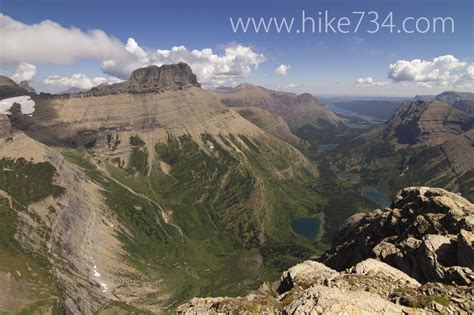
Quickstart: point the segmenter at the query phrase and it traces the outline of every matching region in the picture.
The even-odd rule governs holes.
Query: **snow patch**
[[[101,275],[97,270],[97,267],[98,266],[94,265],[93,270],[93,275],[98,278],[102,276]]]
[[[108,287],[107,284],[100,282],[99,283],[99,284],[101,288],[102,293],[106,293],[108,291]]]
[[[34,111],[35,103],[31,98],[30,96],[16,96],[18,97],[13,97],[0,100],[0,114],[10,114],[11,107],[12,107],[14,103],[16,103],[20,104],[22,113],[26,115],[31,115]]]

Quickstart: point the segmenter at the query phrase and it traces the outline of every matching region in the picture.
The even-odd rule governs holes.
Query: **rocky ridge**
[[[283,273],[274,291],[267,285],[262,287],[258,293],[238,298],[195,298],[178,308],[178,313],[185,314],[249,313],[318,314],[422,314],[445,313],[467,314],[474,312],[473,285],[474,205],[462,197],[442,189],[423,187],[410,187],[399,192],[390,208],[354,215],[336,236],[332,248],[316,261],[306,261],[291,268]]]

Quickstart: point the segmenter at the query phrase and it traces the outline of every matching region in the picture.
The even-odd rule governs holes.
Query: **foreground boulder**
[[[421,282],[431,282],[454,283],[464,285],[470,285],[474,280],[474,275],[472,271],[474,259],[473,239],[474,206],[469,201],[458,195],[442,189],[422,187],[405,188],[397,194],[393,203],[392,208],[384,210],[375,210],[355,219],[350,219],[348,224],[336,235],[332,249],[326,252],[319,260],[328,266],[337,270],[343,270],[350,267],[367,258],[375,258],[399,269]]]

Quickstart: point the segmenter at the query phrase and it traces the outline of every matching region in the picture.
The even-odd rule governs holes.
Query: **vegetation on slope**
[[[20,292],[12,292],[17,302],[15,308],[26,306],[19,314],[31,314],[41,308],[52,309],[54,313],[60,310],[59,302],[61,294],[50,272],[50,266],[45,258],[32,253],[26,250],[16,241],[15,236],[19,222],[19,213],[28,214],[27,206],[50,196],[56,197],[63,193],[63,188],[53,184],[56,169],[49,163],[34,163],[21,159],[14,160],[3,158],[0,162],[0,192],[4,191],[0,196],[0,274],[5,273],[15,278],[14,282],[25,288]],[[9,294],[7,289],[4,294]]]
[[[171,293],[170,299],[164,303],[172,308],[190,297],[220,294],[231,295],[241,294],[259,285],[263,280],[274,280],[287,265],[281,266],[270,259],[264,259],[263,265],[260,257],[283,245],[289,250],[271,258],[280,262],[289,256],[288,264],[321,252],[321,245],[297,236],[291,231],[290,222],[292,218],[319,213],[325,200],[313,190],[317,181],[311,174],[301,171],[293,177],[281,175],[295,168],[286,158],[288,146],[277,147],[243,136],[221,136],[218,141],[209,134],[201,134],[200,145],[188,135],[169,137],[167,142],[156,145],[155,155],[160,162],[156,161],[151,166],[143,167],[149,156],[138,158],[137,151],[147,154],[141,141],[135,137],[129,141],[134,146],[128,164],[122,168],[116,166],[124,164],[105,162],[104,167],[98,168],[92,163],[88,155],[75,150],[63,150],[64,157],[85,169],[88,175],[103,187],[107,205],[114,212],[124,228],[120,236],[127,252],[127,260],[140,271],[144,280],[163,283],[165,292]],[[158,303],[164,294],[144,298],[140,303]],[[162,171],[161,162],[169,166],[169,172]],[[143,169],[153,167],[149,175]],[[222,143],[229,147],[223,149]]]

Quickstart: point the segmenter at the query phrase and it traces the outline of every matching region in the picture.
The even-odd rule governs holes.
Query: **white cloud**
[[[111,37],[101,30],[92,30],[84,32],[77,28],[66,28],[57,23],[49,20],[45,20],[39,23],[30,25],[20,22],[0,13],[0,38],[2,38],[2,49],[0,49],[0,66],[8,68],[15,67],[22,62],[39,63],[69,64],[84,59],[92,59],[99,60],[116,59],[121,60],[128,57],[129,53],[125,49],[124,45],[118,39]]]
[[[414,59],[410,61],[404,60],[399,60],[393,64],[390,64],[389,68],[388,77],[395,82],[402,82],[427,83],[430,85],[447,86],[451,85],[462,77],[466,67],[467,63],[462,61],[451,55],[447,55],[434,58],[430,61],[418,59]],[[417,86],[428,86],[428,84],[423,84]]]
[[[70,64],[85,59],[101,61],[101,69],[105,74],[127,80],[134,69],[152,64],[158,65],[181,62],[187,62],[196,74],[200,82],[208,86],[231,85],[237,80],[248,76],[266,59],[264,55],[254,52],[252,48],[235,43],[224,48],[223,53],[218,54],[208,47],[201,50],[189,50],[183,46],[176,46],[169,49],[158,49],[154,50],[142,48],[133,38],[128,39],[126,44],[100,30],[91,30],[86,32],[74,27],[67,28],[48,19],[36,24],[25,24],[0,13],[0,37],[2,41],[2,47],[0,51],[0,66],[13,71],[22,63],[34,63]]]
[[[286,86],[289,88],[297,88],[301,86],[301,84],[297,83],[291,83]]]
[[[91,88],[104,83],[109,84],[120,82],[121,80],[114,77],[98,77],[90,78],[83,74],[75,74],[69,77],[58,76],[58,75],[49,76],[43,80],[43,84],[52,86],[57,87],[65,88],[69,88],[73,87],[83,89],[91,89]]]
[[[283,76],[287,75],[291,67],[290,65],[281,64],[281,65],[276,68],[275,71],[276,74]]]
[[[130,38],[127,43],[126,50],[134,56],[125,63],[114,60],[107,60],[102,65],[102,70],[106,73],[121,78],[126,79],[134,69],[151,64],[155,64],[159,66],[165,64],[184,62],[190,65],[200,82],[207,86],[232,85],[237,80],[241,78],[247,77],[251,74],[252,70],[257,69],[260,64],[266,60],[265,55],[256,53],[249,47],[238,44],[233,44],[226,47],[223,53],[219,55],[209,48],[198,50],[190,50],[183,46],[175,46],[168,50],[163,49],[151,50],[146,50],[140,47],[134,39]]]
[[[369,87],[382,86],[387,85],[387,82],[377,81],[376,82],[373,78],[369,76],[370,77],[362,77],[358,78],[354,84],[359,87]]]
[[[25,62],[22,62],[16,67],[15,72],[12,77],[12,79],[18,82],[20,82],[24,80],[32,80],[36,73],[36,66]]]
[[[471,64],[467,67],[466,72],[466,78],[472,80],[474,80],[474,64]]]
[[[457,89],[461,89],[472,90],[474,87],[474,63],[471,63],[465,70],[465,72],[460,75],[458,79],[454,82],[453,86]]]

